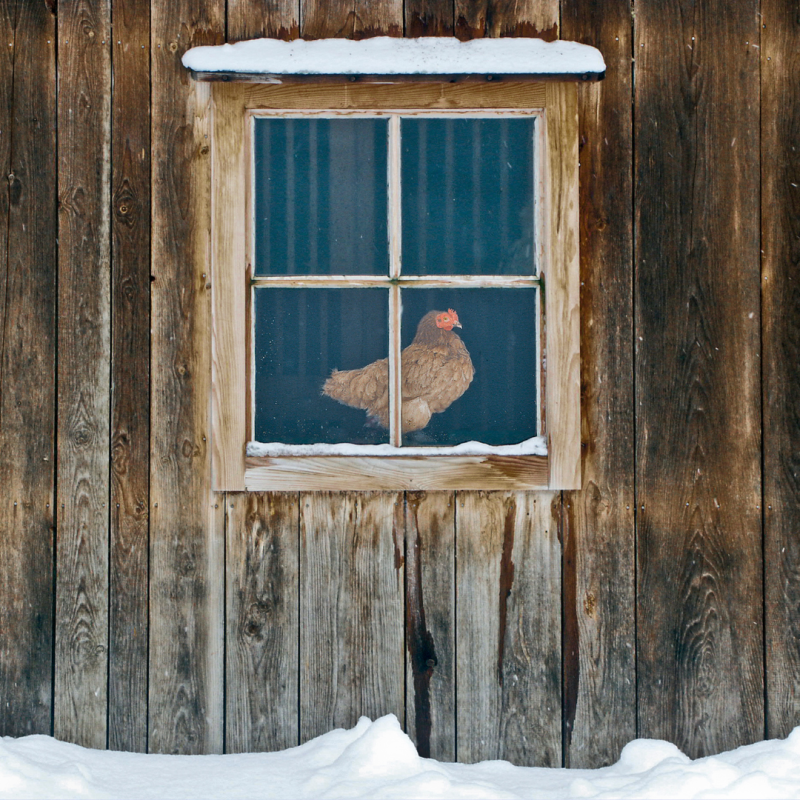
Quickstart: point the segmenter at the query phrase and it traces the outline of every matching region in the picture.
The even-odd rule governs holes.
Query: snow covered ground
[[[363,717],[353,730],[335,730],[303,745],[278,753],[213,756],[160,756],[89,750],[44,736],[0,739],[0,798],[252,798],[571,798],[800,798],[800,726],[787,739],[757,743],[717,756],[691,761],[674,746],[659,740],[636,740],[625,747],[617,764],[599,770],[570,770],[516,767],[502,760],[471,765],[447,764],[419,757],[394,716],[389,715],[373,722]]]

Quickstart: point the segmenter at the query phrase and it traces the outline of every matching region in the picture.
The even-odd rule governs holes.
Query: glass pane
[[[388,357],[388,292],[380,289],[285,289],[259,288],[254,291],[255,329],[255,399],[254,432],[256,441],[294,444],[343,443],[371,444],[388,442],[388,431],[377,421],[369,419],[365,410],[347,406],[323,394],[323,387],[333,370],[354,370]],[[332,392],[345,401],[359,402],[369,395],[369,388],[344,373],[339,373],[339,387]],[[388,387],[388,363],[373,370],[372,383]],[[380,408],[380,398],[373,398],[372,409]]]
[[[404,428],[424,422],[425,406],[434,411],[427,424],[414,432],[403,432],[404,445],[452,445],[473,440],[493,445],[514,444],[537,435],[537,368],[536,324],[538,291],[534,289],[421,289],[403,291],[402,339],[404,348],[416,342],[403,356]],[[448,321],[443,318],[444,330],[427,322],[417,337],[419,322],[431,311],[444,312],[454,309],[462,327],[447,332]],[[464,345],[474,368],[473,382],[466,382],[462,376],[470,372],[452,336],[457,335]]]
[[[402,138],[402,157],[403,273],[408,275],[473,274],[534,274],[534,118],[465,119],[403,119],[401,124]]]
[[[387,202],[387,149],[388,121],[383,119],[291,119],[256,118],[254,123],[255,264],[255,275],[388,274]]]

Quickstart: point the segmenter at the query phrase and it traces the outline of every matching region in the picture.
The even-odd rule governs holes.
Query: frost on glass
[[[470,274],[531,275],[535,271],[534,221],[534,118],[454,119],[450,118],[402,119],[402,162],[403,274],[438,275]]]
[[[387,147],[388,123],[386,119],[255,118],[254,130],[255,275],[388,274],[387,204]]]
[[[258,441],[294,444],[333,443],[375,444],[388,442],[388,430],[367,417],[366,411],[344,405],[322,394],[323,387],[333,370],[353,370],[388,356],[388,291],[379,289],[305,289],[257,288],[255,293],[254,368],[254,438]],[[384,373],[388,384],[388,366]]]
[[[537,403],[536,290],[505,289],[422,289],[404,290],[402,294],[402,344],[405,349],[414,341],[420,320],[432,310],[447,312],[451,309],[457,314],[461,328],[453,327],[452,332],[462,341],[474,369],[474,376],[461,395],[440,412],[432,414],[428,423],[420,429],[403,435],[403,443],[409,445],[453,445],[473,440],[492,445],[515,444],[537,435]],[[406,403],[415,395],[435,398],[454,394],[452,384],[462,370],[448,369],[446,364],[432,370],[415,369],[418,373],[430,376],[423,384],[415,386],[403,399]],[[443,344],[435,343],[427,348],[419,344],[413,350],[414,361],[437,363],[442,357]],[[455,359],[459,354],[453,353],[447,356]]]

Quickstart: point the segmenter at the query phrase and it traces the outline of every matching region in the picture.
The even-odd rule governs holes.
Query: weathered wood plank
[[[107,739],[108,606],[110,370],[110,191],[111,13],[110,0],[89,0],[61,3],[58,15],[59,278],[58,385],[58,510],[54,736],[88,747],[106,748]]]
[[[302,456],[298,457],[250,457],[246,458],[245,485],[249,491],[288,491],[299,488],[306,490],[344,490],[361,491],[480,489],[492,490],[544,488],[548,485],[548,456],[516,456],[368,457]]]
[[[217,491],[240,491],[244,489],[244,457],[247,438],[247,386],[246,341],[248,309],[247,203],[244,183],[248,170],[248,150],[245,139],[245,118],[241,86],[217,86],[213,92],[212,173],[216,176],[211,188],[212,230],[211,276],[212,290],[212,464],[213,488]]]
[[[443,761],[455,761],[456,664],[455,641],[455,499],[452,492],[408,493],[405,508],[406,638],[406,717],[408,734],[416,744],[420,755]]]
[[[454,31],[454,5],[452,0],[405,0],[405,35],[409,37],[434,36],[452,36]]]
[[[761,3],[761,192],[762,269],[764,492],[765,511],[766,607],[767,737],[786,737],[800,721],[800,392],[800,190],[800,154],[797,141],[800,128],[800,100],[797,89],[800,78],[800,52],[797,47],[800,25],[796,4],[785,0],[767,0]]]
[[[226,752],[253,752],[281,750],[298,744],[298,652],[299,630],[298,496],[294,494],[251,494],[228,494],[226,527],[227,595],[226,654]]]
[[[55,416],[56,254],[57,219],[53,193],[56,182],[56,52],[55,19],[44,3],[0,3],[0,37],[3,52],[0,58],[0,169],[8,181],[0,194],[0,375],[0,484],[3,493],[0,505],[0,691],[0,735],[51,734],[52,649],[53,645],[53,533]]]
[[[481,108],[543,108],[545,104],[545,83],[503,82],[499,84],[463,83],[459,84],[439,83],[405,84],[400,83],[381,87],[368,84],[320,85],[299,86],[293,85],[247,85],[245,89],[247,108],[284,108],[288,109],[343,108]]]
[[[637,454],[638,664],[639,736],[670,739],[692,758],[728,749],[762,738],[764,729],[760,451],[759,236],[759,55],[748,43],[759,41],[758,3],[712,3],[700,5],[674,3],[636,5],[636,63],[635,102],[636,272],[635,295]]]
[[[455,28],[455,35],[462,40],[485,37],[512,36],[520,36],[540,38],[551,41],[559,38],[558,24],[559,14],[559,0],[454,0]]]
[[[301,30],[303,38],[308,39],[333,38],[337,37],[360,39],[376,36],[403,36],[403,0],[382,0],[378,2],[371,0],[327,0],[323,2],[316,0],[301,0]]]
[[[244,40],[265,37],[287,40],[299,38],[299,0],[227,0],[227,40],[231,43]]]
[[[566,765],[575,768],[596,768],[616,762],[622,747],[636,737],[635,650],[634,470],[632,261],[633,257],[631,66],[631,10],[629,1],[570,0],[562,4],[562,37],[599,47],[607,63],[609,76],[601,83],[578,89],[580,137],[581,372],[583,463],[583,491],[566,495],[564,509],[564,709]]]
[[[457,494],[456,523],[457,570],[456,589],[457,625],[457,758],[464,763],[490,759],[507,759],[518,765],[560,766],[562,762],[561,697],[561,623],[560,590],[561,551],[558,539],[559,493],[491,493],[479,492]]]
[[[393,712],[403,723],[404,693],[404,581],[402,516],[402,495],[389,493],[330,494],[318,492],[300,495],[300,740],[305,741],[337,727],[352,727],[363,714],[372,719]]]
[[[223,744],[223,645],[224,505],[211,493],[209,395],[211,389],[209,247],[210,90],[207,86],[195,87],[180,60],[183,52],[193,45],[222,43],[224,28],[224,1],[196,4],[186,0],[151,5],[152,83],[160,88],[152,97],[152,310],[150,594],[149,751],[177,753],[221,752]]]
[[[111,298],[111,487],[108,712],[108,746],[116,751],[145,752],[147,748],[148,558],[149,544],[150,269],[150,5],[139,0],[113,0],[112,13],[114,24],[112,55],[114,74],[111,135],[112,271]]]
[[[549,486],[554,489],[581,489],[581,437],[580,398],[580,307],[578,125],[577,90],[575,84],[547,84],[546,93],[547,187],[544,195],[548,198],[547,218],[545,303],[547,322],[547,339],[546,422],[550,471]]]

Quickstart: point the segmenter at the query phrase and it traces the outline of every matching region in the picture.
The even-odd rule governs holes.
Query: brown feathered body
[[[402,430],[406,433],[422,429],[428,424],[432,414],[442,412],[464,393],[473,379],[474,369],[470,356],[461,338],[451,330],[437,327],[436,318],[443,312],[431,311],[426,314],[419,323],[414,340],[401,353],[402,392]],[[334,370],[323,386],[323,394],[346,405],[364,410],[384,427],[389,428],[388,359],[380,359],[360,369],[343,371]]]

